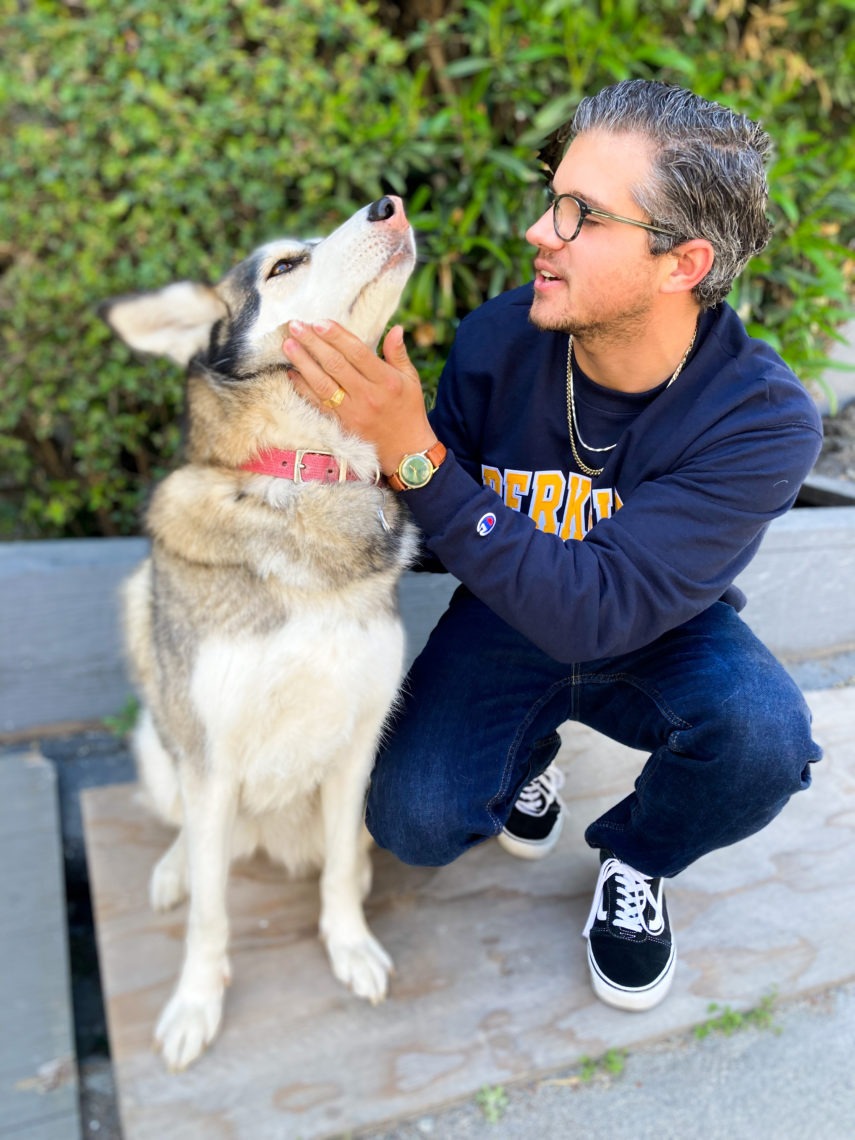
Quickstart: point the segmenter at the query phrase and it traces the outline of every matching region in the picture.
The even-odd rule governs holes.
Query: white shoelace
[[[550,765],[543,773],[525,786],[520,793],[515,804],[515,808],[524,814],[533,817],[540,817],[545,814],[552,803],[557,802],[562,803],[559,793],[565,782],[564,773],[554,765]]]
[[[635,933],[645,932],[654,936],[661,934],[664,928],[663,905],[664,894],[660,887],[658,899],[651,891],[650,879],[628,865],[613,857],[607,859],[601,866],[590,912],[582,936],[587,937],[596,918],[602,921],[609,917],[603,903],[603,895],[606,882],[613,876],[616,880],[617,898],[612,926]],[[648,904],[654,909],[650,923],[645,918],[645,910]]]

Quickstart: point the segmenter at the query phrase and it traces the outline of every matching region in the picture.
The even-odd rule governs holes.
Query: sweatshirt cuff
[[[432,539],[439,539],[448,530],[459,513],[466,508],[483,513],[485,506],[501,506],[501,500],[494,491],[479,484],[466,472],[449,448],[447,456],[426,487],[415,490],[401,492],[401,496],[424,535],[428,546],[432,546]]]

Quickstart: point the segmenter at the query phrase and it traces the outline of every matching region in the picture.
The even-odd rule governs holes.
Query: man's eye
[[[296,256],[280,259],[274,264],[268,275],[268,279],[288,273],[307,260],[307,254],[294,255]]]

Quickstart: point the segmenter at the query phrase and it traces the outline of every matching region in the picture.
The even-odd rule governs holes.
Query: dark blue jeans
[[[610,738],[651,754],[629,794],[589,826],[584,835],[589,846],[610,848],[619,858],[647,875],[673,876],[704,854],[752,835],[775,818],[793,793],[810,785],[810,766],[822,753],[811,737],[809,712],[797,686],[731,607],[721,602],[645,647],[618,657],[567,665],[551,659],[461,587],[413,665],[373,773],[367,804],[367,824],[377,843],[410,864],[442,866],[501,830],[522,787],[550,764],[560,744],[556,728],[567,720],[581,722]]]

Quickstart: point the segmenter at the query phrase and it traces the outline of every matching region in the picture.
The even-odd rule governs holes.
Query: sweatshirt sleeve
[[[538,531],[530,518],[507,507],[495,492],[478,484],[470,457],[459,460],[453,450],[428,486],[404,495],[428,545],[446,567],[499,616],[553,658],[563,662],[587,661],[631,651],[650,642],[718,601],[753,556],[769,523],[792,506],[801,483],[817,457],[822,438],[815,427],[797,422],[723,438],[693,455],[677,469],[639,485],[617,513],[597,523],[581,542]],[[456,433],[465,448],[465,435]]]

